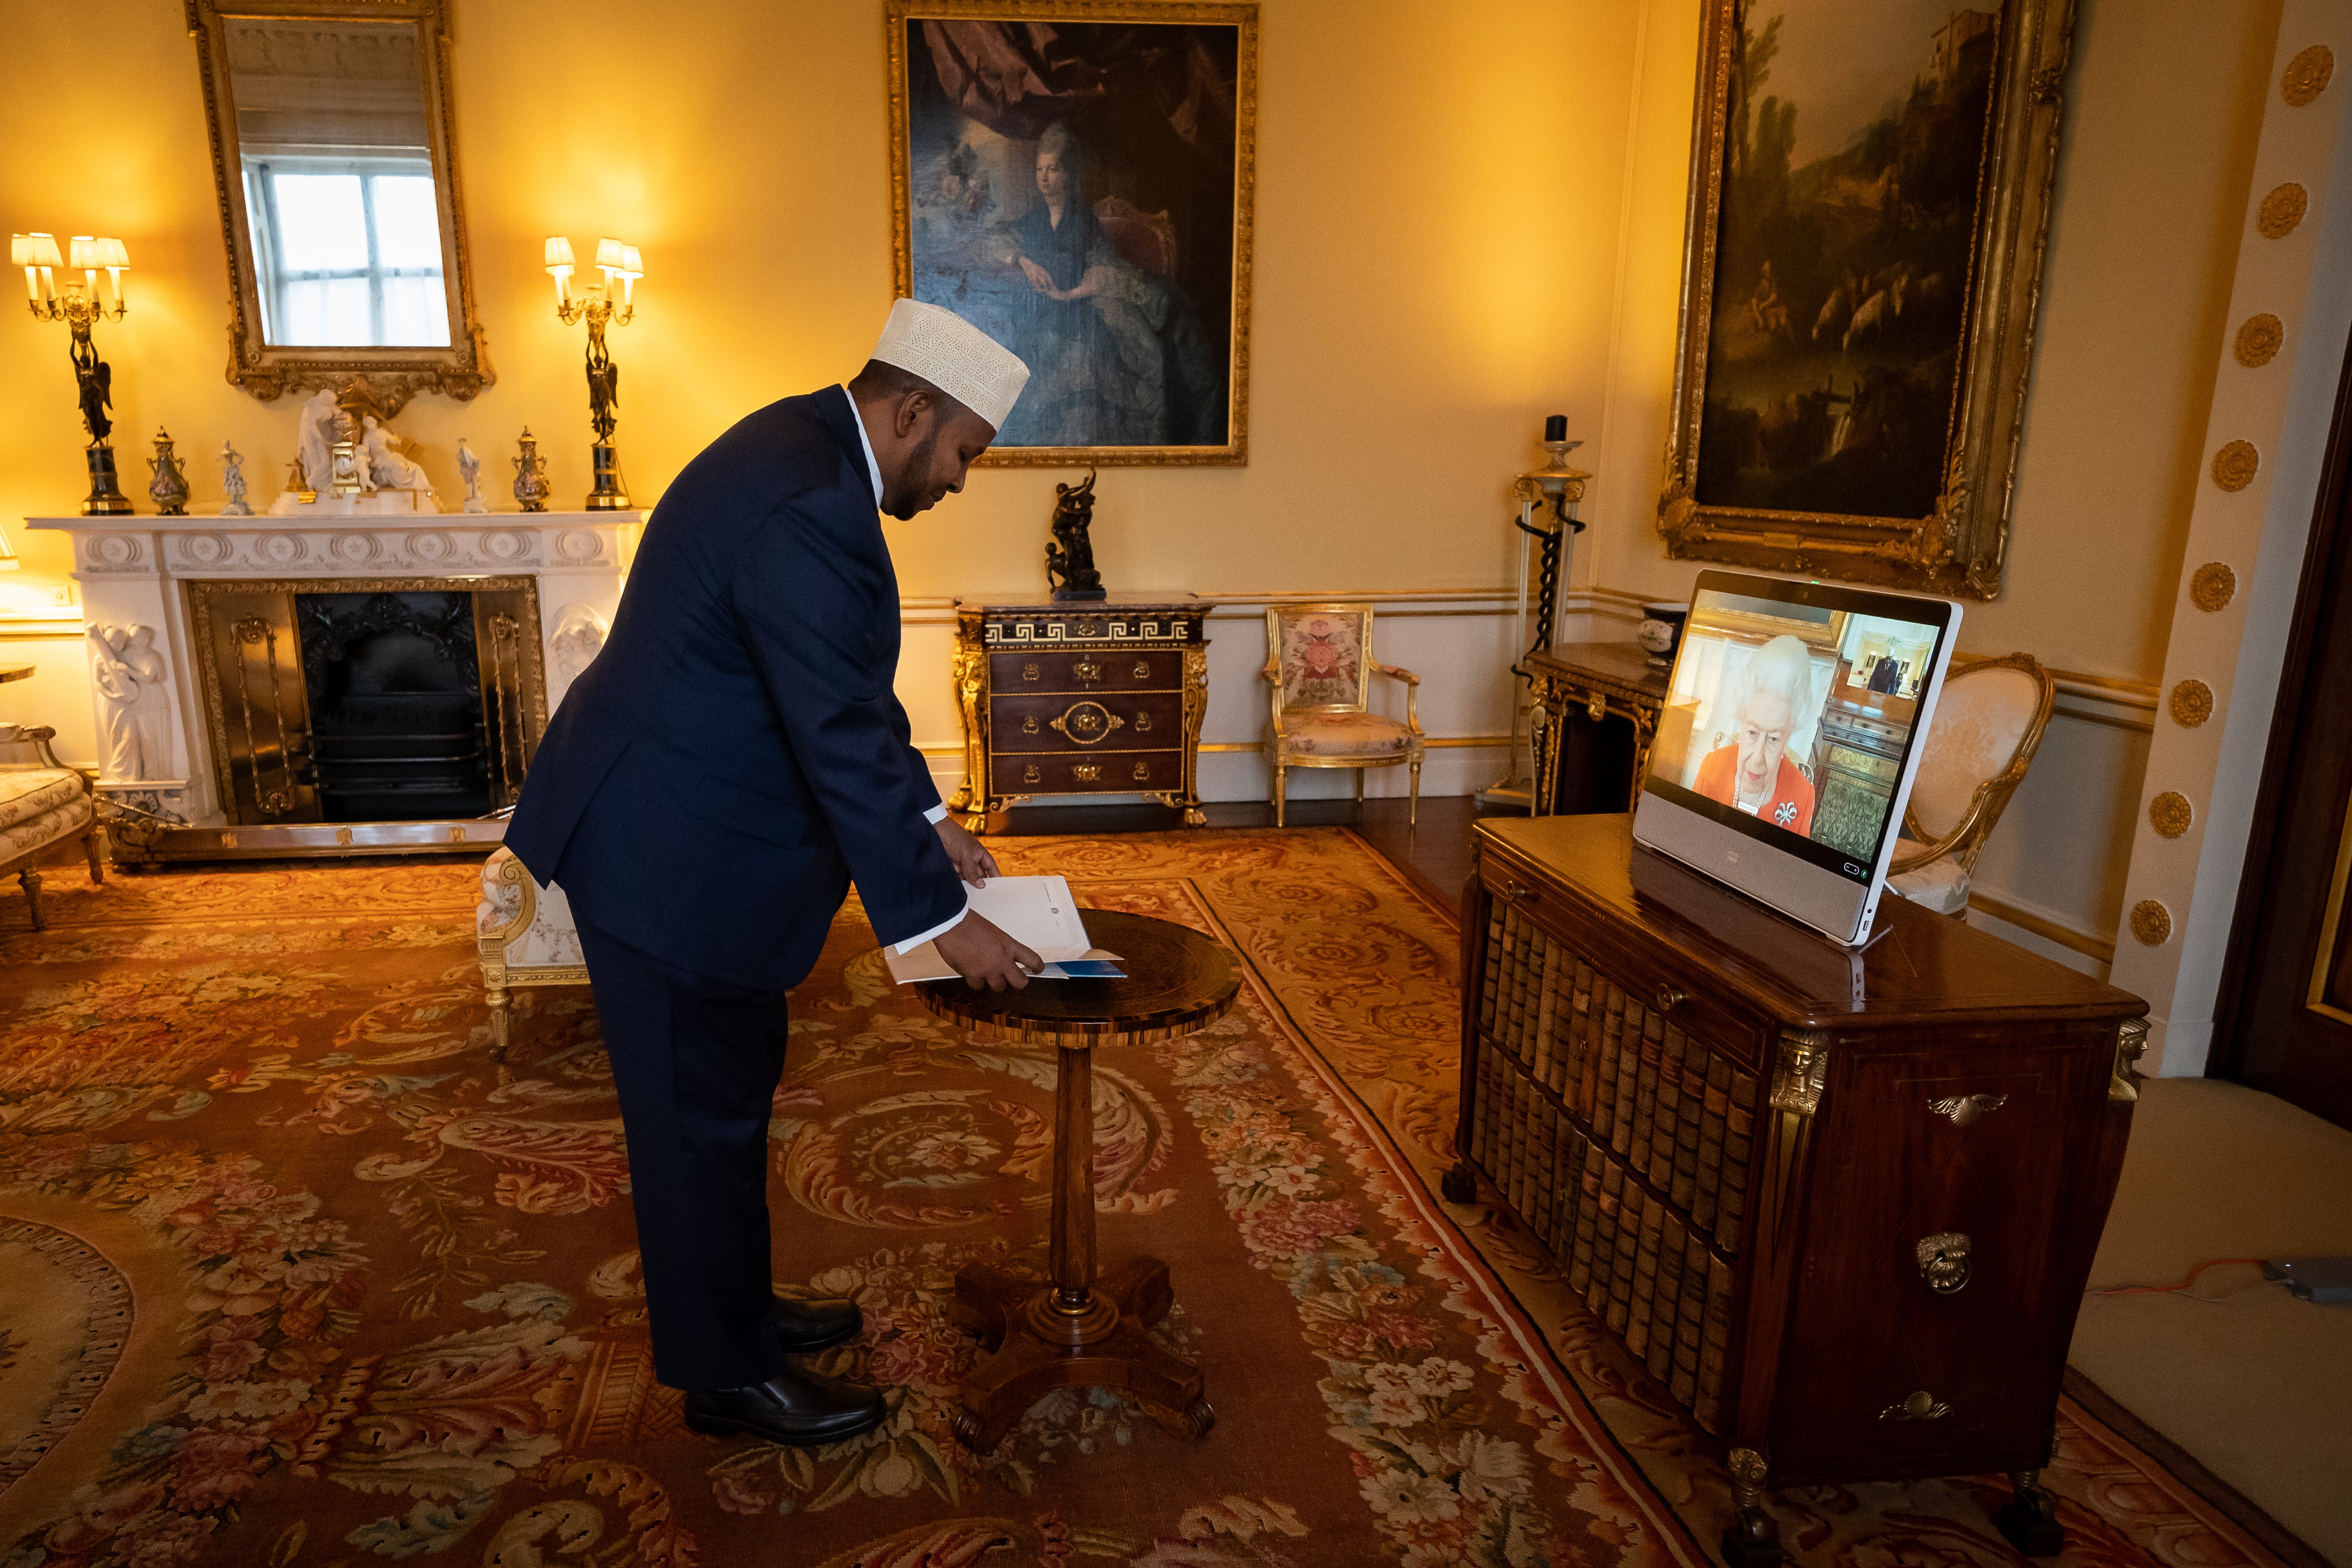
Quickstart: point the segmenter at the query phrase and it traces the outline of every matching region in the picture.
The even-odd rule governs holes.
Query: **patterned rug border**
[[[1423,1180],[1402,1143],[1328,1060],[1247,952],[1194,877],[1177,879],[1243,968],[1259,1000],[1328,1092],[1348,1110],[1359,1131],[1391,1167],[1398,1189],[1433,1233],[1450,1238],[1454,1261],[1476,1283],[1495,1322],[1507,1331],[1522,1360],[1517,1370],[1539,1374],[1565,1420],[1630,1499],[1640,1499],[1639,1506],[1661,1541],[1686,1568],[1717,1568],[1715,1555],[1706,1551],[1685,1521],[1606,1424],[1550,1349],[1528,1311]],[[1129,879],[1088,877],[1088,884],[1100,885]],[[1374,852],[1381,868],[1394,876],[1394,868]],[[1165,883],[1165,877],[1132,879]]]
[[[2098,1439],[2146,1459],[2149,1472],[2163,1478],[2176,1501],[2252,1558],[2266,1552],[2290,1568],[2332,1568],[2332,1563],[2170,1439],[2137,1417],[2077,1369],[2066,1367],[2061,1411]]]

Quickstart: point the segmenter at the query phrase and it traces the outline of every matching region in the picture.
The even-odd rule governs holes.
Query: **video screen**
[[[1845,592],[1815,588],[1808,604],[1701,589],[1694,597],[1651,756],[1650,786],[1684,805],[1757,837],[1857,880],[1867,881],[1892,822],[1894,798],[1912,741],[1922,689],[1935,666],[1942,625],[1890,618],[1834,607]]]

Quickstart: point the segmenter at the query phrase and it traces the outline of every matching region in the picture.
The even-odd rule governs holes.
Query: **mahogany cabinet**
[[[1198,738],[1206,698],[1206,602],[1178,595],[1048,604],[958,605],[959,628],[952,669],[965,742],[966,776],[949,805],[982,816],[1045,795],[1139,795],[1185,811],[1190,824],[1202,822],[1197,786]]]
[[[1768,1487],[2002,1470],[2017,1486],[2000,1526],[2029,1555],[2056,1552],[2062,1538],[2037,1474],[2049,1458],[2065,1353],[2129,1133],[2145,1003],[1916,904],[1888,897],[1869,947],[1847,951],[1677,864],[1634,847],[1622,814],[1481,820],[1465,911],[1462,1114],[1446,1196],[1471,1202],[1482,1175],[1551,1250],[1570,1287],[1716,1443],[1730,1467],[1741,1513],[1723,1542],[1734,1568],[1777,1563],[1780,1551],[1761,1496]]]

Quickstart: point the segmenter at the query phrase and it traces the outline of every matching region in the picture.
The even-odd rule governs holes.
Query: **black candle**
[[[1556,414],[1546,417],[1543,440],[1549,441],[1561,441],[1566,439],[1567,420],[1565,416]]]

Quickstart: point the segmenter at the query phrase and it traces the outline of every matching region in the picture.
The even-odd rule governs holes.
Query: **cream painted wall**
[[[2079,0],[2035,356],[2018,465],[2004,595],[1967,607],[1961,649],[1991,654],[2027,650],[2053,668],[2138,684],[2160,674],[2279,13],[2279,0],[2212,6],[2196,0]],[[1701,563],[1666,560],[1654,528],[1675,342],[1699,7],[1652,3],[1639,71],[1620,256],[1622,274],[1593,509],[1600,521],[1578,563],[1577,581],[1661,598],[1684,599]],[[2146,713],[2071,698],[1979,867],[1979,889],[2096,942],[2115,931],[2147,742]]]
[[[1961,647],[1995,654],[2021,648],[2056,668],[2134,681],[2157,679],[2189,508],[2280,0],[2080,0],[2003,597],[1968,607]],[[1671,391],[1697,39],[1696,5],[1654,4],[1640,83],[1622,252],[1625,267],[1596,499],[1601,521],[1578,577],[1659,597],[1685,597],[1700,563],[1665,560],[1654,523]]]
[[[1506,488],[1548,411],[1591,430],[1599,416],[1636,6],[1618,1],[1499,0],[1439,7],[1400,0],[1264,0],[1250,466],[1228,470],[1111,470],[1102,479],[1097,555],[1115,585],[1225,591],[1496,585],[1507,573]],[[861,362],[891,298],[882,17],[876,0],[700,3],[665,20],[619,0],[454,0],[455,99],[462,184],[496,386],[470,404],[420,397],[399,420],[449,496],[460,434],[499,471],[525,423],[541,437],[560,497],[588,487],[582,331],[557,323],[539,255],[543,236],[615,234],[640,243],[648,267],[636,321],[613,338],[624,373],[620,444],[634,495],[647,503],[701,445],[757,405],[841,377]],[[224,382],[226,284],[193,47],[172,4],[103,0],[15,16],[0,71],[0,203],[12,228],[120,234],[133,256],[131,319],[99,334],[115,371],[125,489],[140,497],[148,439],[165,423],[193,463],[197,509],[217,504],[219,441],[235,437],[259,495],[273,493],[292,450],[290,401],[264,405]],[[7,607],[26,607],[68,576],[63,541],[25,534],[16,518],[72,509],[79,428],[61,327],[0,310],[0,517],[26,563],[5,593]],[[1042,588],[1039,557],[1056,472],[998,468],[975,474],[967,495],[898,534],[902,584],[912,596]]]

